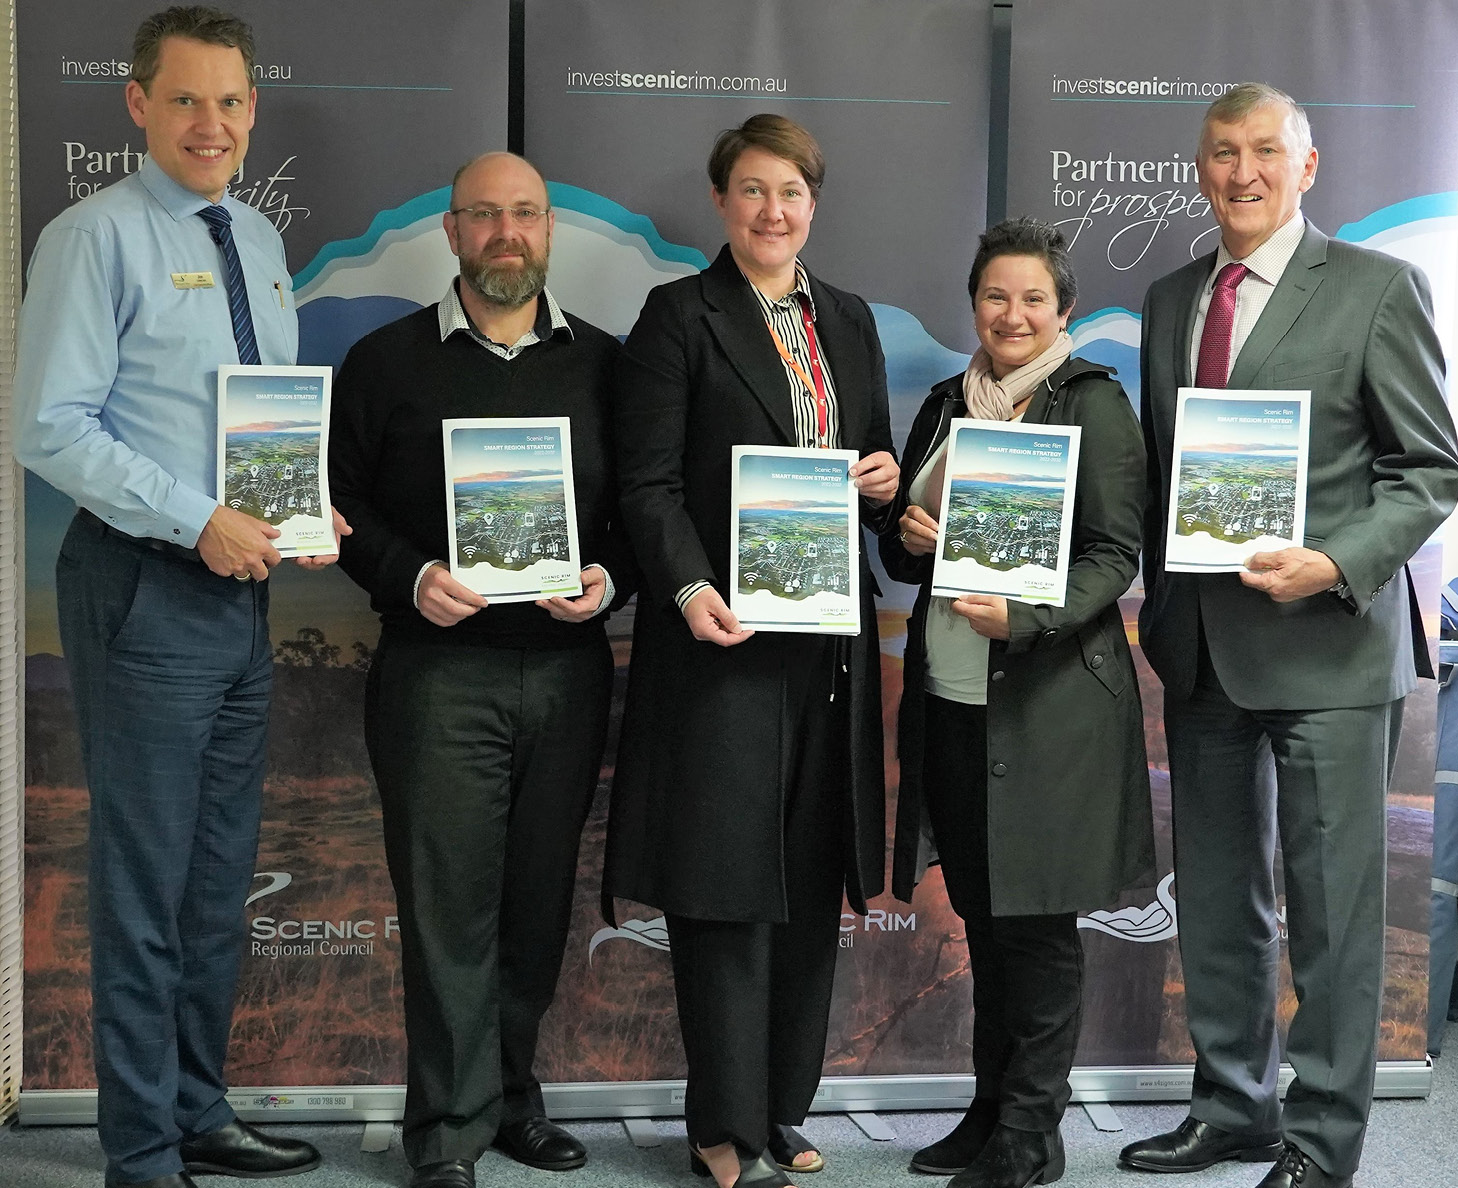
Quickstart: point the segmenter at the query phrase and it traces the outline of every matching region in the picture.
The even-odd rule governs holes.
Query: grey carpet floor
[[[1362,1188],[1458,1188],[1458,1050],[1436,1062],[1432,1094],[1425,1100],[1378,1101],[1374,1106],[1363,1165],[1355,1183]],[[663,1140],[657,1148],[636,1149],[618,1121],[575,1122],[570,1125],[591,1153],[587,1168],[571,1173],[550,1173],[524,1168],[491,1151],[477,1165],[477,1182],[484,1188],[686,1188],[707,1183],[689,1176],[682,1120],[665,1118],[656,1124]],[[881,1115],[897,1136],[889,1142],[872,1142],[844,1115],[812,1115],[803,1131],[825,1151],[828,1167],[817,1175],[800,1177],[800,1188],[882,1188],[935,1188],[946,1181],[908,1173],[909,1154],[949,1131],[959,1115],[947,1113],[890,1113]],[[1262,1166],[1227,1163],[1175,1182],[1114,1167],[1119,1147],[1135,1138],[1173,1127],[1185,1114],[1183,1105],[1115,1105],[1123,1132],[1100,1133],[1077,1105],[1070,1107],[1062,1128],[1069,1158],[1063,1185],[1083,1188],[1253,1188],[1265,1172]],[[101,1188],[103,1162],[93,1127],[11,1127],[0,1130],[0,1188]],[[396,1133],[390,1149],[380,1154],[360,1151],[361,1124],[290,1126],[285,1131],[315,1143],[324,1154],[324,1166],[310,1174],[278,1183],[303,1188],[392,1188],[405,1184],[408,1173]],[[230,1181],[202,1177],[202,1188],[221,1188]]]

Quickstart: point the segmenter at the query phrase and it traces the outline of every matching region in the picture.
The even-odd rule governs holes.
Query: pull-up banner
[[[231,193],[271,218],[284,240],[299,309],[302,363],[337,365],[360,334],[439,298],[456,267],[439,224],[457,164],[506,142],[508,0],[441,0],[415,5],[366,0],[342,7],[319,0],[253,0],[242,9],[257,38],[257,120],[246,161]],[[270,577],[277,670],[260,853],[230,1055],[230,1080],[237,1085],[395,1085],[405,1079],[398,964],[399,940],[361,728],[364,673],[378,628],[362,593],[336,569],[313,575],[285,562]],[[25,1090],[92,1087],[85,897],[87,800],[66,669],[59,654],[53,576],[56,551],[73,511],[70,500],[26,475],[26,931]],[[70,0],[18,0],[22,233],[27,258],[42,227],[64,207],[138,169],[146,144],[123,103],[134,31],[146,8]],[[308,1097],[318,1116],[352,1107],[349,1094]],[[434,238],[409,234],[420,223],[434,227]]]
[[[889,6],[876,0],[745,0],[735,4],[689,5],[667,0],[530,0],[526,10],[525,151],[547,175],[557,215],[550,284],[561,303],[620,336],[630,331],[648,288],[704,268],[724,240],[705,165],[716,134],[761,111],[783,113],[809,128],[826,152],[827,174],[803,257],[814,273],[870,301],[886,355],[894,432],[900,442],[931,383],[964,369],[975,340],[966,282],[984,211],[991,68],[992,4],[962,0],[918,0]],[[970,983],[961,928],[933,871],[909,907],[886,896],[863,918],[846,913],[825,1072],[838,1075],[967,1074],[970,1069]],[[632,918],[619,930],[603,929],[595,912],[605,805],[598,802],[584,846],[577,912],[556,1010],[575,1009],[578,1042],[598,1055],[594,1078],[638,1081],[683,1075],[663,925],[656,910],[622,905]],[[1152,1063],[1162,1025],[1164,962],[1130,962],[1131,936],[1167,936],[1173,922],[1155,888],[1127,904],[1085,920],[1092,968],[1083,1057],[1089,1064]],[[911,588],[884,580],[880,619],[887,736],[892,741]],[[894,741],[888,748],[888,830],[894,811]],[[567,1063],[543,1076],[585,1075],[579,1064]]]
[[[1306,217],[1329,235],[1391,253],[1424,268],[1432,285],[1440,331],[1452,369],[1458,333],[1458,127],[1453,117],[1454,57],[1458,44],[1458,9],[1448,0],[1393,0],[1376,6],[1359,0],[1227,0],[1219,5],[1146,0],[1018,0],[1013,13],[1007,211],[1057,221],[1071,242],[1081,295],[1071,330],[1080,354],[1115,366],[1130,397],[1138,403],[1140,310],[1149,282],[1218,247],[1218,229],[1197,186],[1195,152],[1204,109],[1233,82],[1264,81],[1285,90],[1307,109],[1319,155],[1318,177],[1301,204]],[[1389,863],[1387,982],[1381,1053],[1383,1060],[1424,1058],[1427,906],[1434,740],[1434,684],[1422,681],[1406,707],[1402,747],[1388,809]],[[1184,1025],[1179,956],[1172,942],[1160,946],[1170,986],[1157,1062],[1187,1064],[1193,1057]],[[1162,856],[1168,861],[1168,797],[1158,682],[1141,663]],[[1425,605],[1435,607],[1440,556],[1431,546],[1417,556],[1412,569]],[[1132,635],[1138,600],[1125,600],[1125,616]]]

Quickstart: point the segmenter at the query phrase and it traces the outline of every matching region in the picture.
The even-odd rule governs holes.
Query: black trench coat
[[[1121,386],[1099,365],[1071,358],[1047,379],[1031,400],[1022,422],[1082,426],[1067,594],[1063,608],[1008,602],[1011,639],[990,643],[987,690],[989,853],[994,916],[1084,911],[1106,904],[1126,888],[1154,883],[1154,853],[1150,790],[1137,677],[1117,601],[1137,573],[1145,488],[1145,462],[1140,428]],[[888,575],[921,586],[908,628],[898,738],[901,771],[893,865],[893,892],[908,901],[931,853],[923,799],[925,627],[930,601],[932,557],[909,555],[895,533],[887,533],[879,547]],[[960,374],[935,386],[909,431],[896,510],[899,519],[916,472],[948,431],[951,418],[966,415]]]
[[[795,445],[790,393],[781,361],[752,292],[726,247],[708,270],[652,290],[627,343],[617,391],[616,432],[623,520],[642,568],[624,720],[613,787],[605,861],[604,892],[697,919],[749,922],[785,922],[784,865],[795,858],[783,835],[784,800],[794,741],[785,727],[786,664],[793,663],[795,637],[765,632],[728,649],[693,639],[674,600],[674,593],[696,579],[709,579],[727,602],[730,576],[731,447],[738,444]],[[861,557],[861,634],[837,643],[848,681],[846,891],[858,912],[885,886],[885,815],[879,657],[873,578]],[[834,378],[841,420],[840,446],[865,454],[892,449],[883,358],[870,310],[860,298],[810,278],[818,337]],[[867,517],[874,528],[892,522],[887,509]]]

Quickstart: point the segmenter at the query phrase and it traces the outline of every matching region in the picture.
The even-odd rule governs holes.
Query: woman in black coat
[[[623,519],[644,572],[606,848],[605,892],[660,908],[666,914],[688,1070],[685,1109],[694,1170],[742,1187],[789,1184],[782,1171],[816,1172],[824,1161],[797,1132],[820,1078],[843,892],[858,910],[883,887],[884,803],[877,635],[870,572],[861,561],[861,632],[857,638],[744,632],[726,604],[730,572],[731,448],[736,445],[825,446],[859,451],[853,468],[867,519],[887,525],[898,473],[891,445],[883,359],[869,309],[859,297],[821,283],[799,263],[825,166],[810,133],[780,116],[761,115],[720,136],[708,163],[713,196],[730,242],[706,271],[653,290],[628,341],[617,394],[616,433]]]
[[[1128,400],[1108,369],[1073,357],[1066,327],[1077,291],[1063,235],[1049,224],[1018,218],[984,233],[968,281],[981,348],[965,373],[934,386],[910,430],[897,503],[899,535],[884,536],[879,549],[889,576],[921,586],[908,630],[899,732],[901,774],[893,875],[895,893],[909,899],[924,856],[928,823],[953,908],[965,921],[973,980],[975,1099],[954,1132],[913,1156],[913,1170],[954,1176],[954,1188],[1018,1188],[1059,1179],[1065,1163],[1059,1130],[1079,1031],[1082,959],[1076,916],[1151,878],[1154,860],[1149,786],[1138,685],[1118,603],[1137,571],[1146,477],[1141,432]],[[1031,605],[988,595],[932,598],[931,580],[950,420],[967,416],[1082,427],[1065,605]]]

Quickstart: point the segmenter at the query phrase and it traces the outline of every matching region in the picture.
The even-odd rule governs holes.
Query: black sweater
[[[623,604],[636,587],[636,571],[619,528],[610,429],[611,379],[621,345],[612,336],[568,314],[573,339],[558,334],[506,361],[460,332],[440,342],[437,307],[433,305],[374,331],[352,346],[334,382],[328,470],[333,501],[354,531],[342,540],[339,566],[369,594],[386,630],[428,639],[509,647],[573,647],[601,638],[606,613],[579,624],[562,623],[531,602],[491,605],[448,629],[432,625],[413,605],[415,578],[427,561],[448,559],[448,520],[441,421],[461,417],[570,417],[572,436],[572,464],[580,554],[584,563],[604,566],[615,584],[615,607]]]

